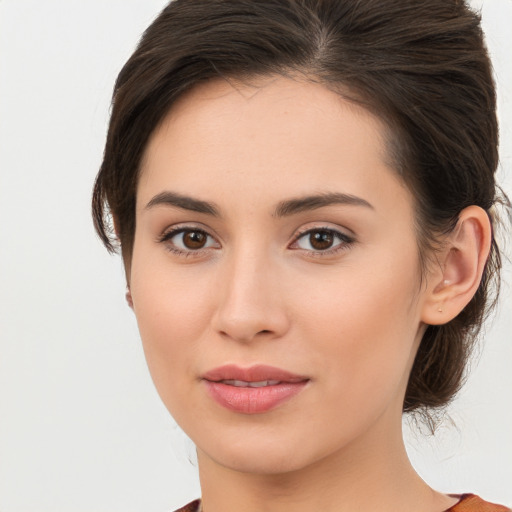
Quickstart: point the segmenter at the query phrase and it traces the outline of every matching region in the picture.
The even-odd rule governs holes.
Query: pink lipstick
[[[275,367],[259,365],[248,368],[242,368],[235,365],[226,365],[214,369],[204,374],[202,378],[208,392],[215,401],[227,409],[240,413],[255,414],[267,412],[293,397],[303,390],[309,381],[309,378],[291,373]]]

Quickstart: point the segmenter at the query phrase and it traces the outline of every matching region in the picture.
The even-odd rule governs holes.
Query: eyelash
[[[338,253],[346,250],[355,243],[355,238],[329,227],[316,227],[303,230],[298,233],[291,245],[296,245],[300,239],[313,233],[328,233],[340,242],[335,246],[325,250],[310,250],[298,248],[297,250],[301,250],[307,252],[311,256],[316,257],[320,257],[332,256]],[[167,243],[180,233],[199,233],[209,238],[213,238],[209,233],[202,229],[191,226],[178,227],[164,233],[157,241],[166,245],[166,249],[172,253],[182,257],[201,257],[210,247],[205,248],[184,250]]]
[[[172,253],[182,257],[199,257],[210,248],[201,248],[197,250],[190,249],[188,250],[183,250],[179,248],[168,243],[172,238],[181,233],[199,233],[204,235],[207,237],[214,238],[204,230],[200,228],[193,226],[187,226],[183,227],[178,227],[169,231],[165,232],[160,238],[159,236],[158,242],[165,244],[167,250]]]
[[[299,240],[307,235],[311,235],[313,233],[328,233],[340,242],[335,246],[325,250],[315,250],[299,249],[307,252],[314,257],[323,257],[332,256],[346,250],[355,243],[355,238],[332,228],[328,227],[314,227],[299,232],[295,238],[292,244],[293,245],[297,244]]]

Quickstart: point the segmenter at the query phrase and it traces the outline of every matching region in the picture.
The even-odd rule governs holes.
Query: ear
[[[478,289],[490,250],[492,235],[492,227],[487,213],[480,207],[473,205],[462,210],[455,228],[446,238],[442,250],[438,256],[439,265],[430,272],[428,278],[427,290],[423,306],[421,319],[425,324],[434,325],[445,324],[457,316],[470,301]]]
[[[126,299],[126,301],[129,307],[133,310],[133,301],[130,288],[129,285],[127,285],[125,297]]]
[[[133,308],[133,302],[131,293],[130,288],[130,271],[129,273],[130,264],[123,255],[123,261],[124,267],[127,286],[126,287],[126,291],[125,298],[127,303],[132,310]],[[120,243],[120,226],[117,216],[112,216],[112,222],[115,234],[118,242]]]
[[[121,243],[121,238],[120,234],[121,232],[119,220],[114,214],[112,217],[112,225],[114,229],[114,233],[116,234],[117,241],[121,249],[123,260],[124,270],[124,274],[126,278],[126,301],[133,310],[133,305],[132,296],[130,290],[130,267],[131,263],[124,252],[123,247]]]

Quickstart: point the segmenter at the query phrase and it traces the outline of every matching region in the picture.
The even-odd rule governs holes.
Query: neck
[[[258,474],[242,472],[220,465],[198,449],[198,459],[204,512],[290,512],[309,512],[316,509],[325,512],[373,511],[388,512],[442,512],[454,504],[457,500],[435,492],[418,476],[411,465],[406,453],[401,433],[401,424],[397,430],[398,434],[391,440],[388,435],[384,438],[377,424],[364,438],[299,470],[275,474]]]

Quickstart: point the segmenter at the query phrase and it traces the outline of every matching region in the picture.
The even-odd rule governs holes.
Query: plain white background
[[[108,117],[110,96],[115,77],[142,33],[166,2],[157,0],[0,0],[0,512],[160,512],[172,510],[199,495],[192,445],[178,429],[157,397],[145,364],[135,321],[124,301],[125,284],[120,258],[108,255],[94,234],[89,212],[91,188],[101,157]],[[440,490],[448,492],[473,491],[488,499],[512,505],[512,409],[511,276],[509,265],[498,316],[488,327],[479,362],[475,364],[468,384],[449,412],[455,426],[446,420],[434,439],[406,426],[407,444],[411,458],[421,475]],[[498,80],[502,143],[500,179],[510,195],[512,191],[512,68],[510,64],[512,0],[475,0],[472,5],[483,6],[484,25]]]

